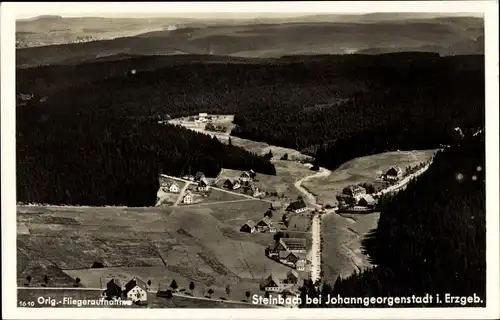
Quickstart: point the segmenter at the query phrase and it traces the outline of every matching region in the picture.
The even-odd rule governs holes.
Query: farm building
[[[147,303],[148,295],[148,289],[145,283],[141,280],[137,278],[134,278],[128,282],[125,286],[125,292],[124,292],[127,298],[135,303],[139,304],[143,304]]]
[[[371,195],[367,194],[368,195],[363,195],[358,202],[358,205],[365,207],[374,207],[376,203],[376,200]]]
[[[114,279],[111,279],[106,285],[106,289],[104,292],[104,294],[108,299],[119,298],[121,297],[122,291],[121,287],[119,284],[115,283]]]
[[[279,254],[279,261],[294,268],[297,268],[297,265],[301,266],[305,266],[306,260],[306,259],[303,253],[301,252],[284,251],[280,251]]]
[[[205,176],[203,172],[199,171],[200,172],[197,172],[194,178],[195,181],[199,181],[203,178],[205,178]]]
[[[275,232],[277,228],[273,227],[272,221],[270,218],[266,216],[257,223],[256,226],[257,231],[264,232],[268,231],[269,232]]]
[[[306,250],[306,239],[304,238],[281,238],[278,243],[279,246],[281,252],[281,250],[285,250],[293,252],[305,252]]]
[[[396,181],[400,179],[403,175],[403,172],[401,168],[397,166],[391,168],[386,172],[385,177],[385,179],[389,181]]]
[[[209,185],[208,180],[204,177],[198,182],[197,189],[199,191],[208,191],[209,189]]]
[[[193,203],[194,198],[193,197],[192,193],[189,191],[187,191],[183,198],[183,201],[181,201],[185,204],[189,204]]]
[[[256,225],[254,221],[250,220],[249,220],[240,228],[240,232],[251,233],[255,232],[256,228]]]
[[[303,212],[307,210],[307,207],[303,199],[300,199],[300,200],[293,202],[286,208],[286,211],[289,211],[297,213]]]
[[[260,287],[261,290],[272,292],[280,292],[282,289],[282,283],[283,282],[278,279],[272,274],[271,274],[261,282]]]
[[[359,201],[361,197],[367,194],[366,191],[366,189],[360,186],[351,186],[344,189],[344,194],[345,194]]]
[[[250,181],[252,180],[249,172],[245,171],[240,175],[240,181],[245,182]]]
[[[299,275],[298,275],[297,271],[293,270],[290,270],[287,274],[286,282],[289,284],[297,284],[299,279]]]
[[[232,181],[228,179],[224,182],[223,186],[224,188],[232,190],[234,185]]]

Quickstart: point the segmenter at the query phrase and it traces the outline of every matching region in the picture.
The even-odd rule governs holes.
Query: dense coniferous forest
[[[99,118],[84,116],[63,117],[52,114],[30,110],[30,114],[18,112],[17,135],[17,193],[18,201],[57,204],[151,206],[155,204],[157,191],[159,187],[158,174],[163,173],[178,176],[182,174],[194,174],[198,171],[202,171],[208,176],[216,176],[220,171],[221,167],[246,170],[250,169],[271,175],[276,173],[273,165],[265,159],[239,148],[223,144],[214,138],[179,127],[162,125],[150,120]]]
[[[257,171],[273,173],[272,165],[239,149],[227,147],[191,132],[157,126],[153,119],[190,115],[199,112],[236,114],[234,135],[281,146],[296,148],[316,156],[318,165],[333,168],[352,158],[377,152],[400,149],[436,148],[453,140],[452,128],[459,126],[464,129],[484,126],[484,56],[461,56],[441,57],[433,53],[396,53],[378,55],[300,56],[232,63],[195,59],[191,62],[185,57],[176,65],[174,57],[133,57],[129,59],[76,65],[50,66],[17,70],[17,92],[36,96],[26,106],[18,105],[18,201],[39,201],[75,203],[97,196],[102,200],[85,200],[89,203],[119,203],[130,200],[127,184],[135,185],[141,190],[154,189],[156,179],[138,182],[130,177],[156,176],[159,170],[172,173],[202,169],[213,175],[220,166],[238,169],[252,167]],[[99,180],[110,182],[116,179],[132,179],[126,183],[116,182],[117,187],[102,193]],[[81,189],[75,185],[80,181],[90,181],[93,186]],[[152,195],[148,194],[136,204],[151,203]],[[153,161],[150,154],[155,154],[155,164],[145,168],[145,161]],[[135,126],[148,129],[151,133],[135,131]],[[113,191],[123,196],[105,196]],[[45,169],[35,169],[45,162]],[[67,161],[58,160],[63,153]]]
[[[484,136],[468,137],[458,145],[439,152],[428,171],[408,185],[407,189],[385,200],[377,229],[367,236],[363,242],[364,250],[376,267],[353,275],[345,279],[339,279],[333,284],[325,284],[318,293],[309,282],[304,285],[304,294],[315,295],[321,294],[324,300],[327,295],[347,297],[407,297],[439,294],[443,302],[446,293],[456,296],[471,296],[475,294],[483,300],[475,306],[484,306],[486,299],[486,237],[485,208],[486,204],[485,183],[485,145]],[[348,304],[343,307],[358,307]],[[457,307],[462,306],[455,304],[448,307]],[[327,308],[335,305],[322,305]]]

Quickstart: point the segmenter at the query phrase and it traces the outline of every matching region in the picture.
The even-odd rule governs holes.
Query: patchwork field
[[[249,219],[260,220],[269,207],[269,203],[255,200],[241,202],[215,203],[210,205],[157,208],[90,208],[18,207],[18,228],[24,232],[18,233],[18,286],[24,286],[28,275],[32,277],[30,286],[41,286],[45,275],[49,278],[47,287],[73,287],[75,277],[80,277],[82,287],[100,287],[112,277],[125,281],[136,275],[145,281],[151,280],[151,288],[166,287],[175,279],[181,288],[187,289],[192,280],[195,284],[195,295],[204,295],[209,288],[214,291],[213,297],[224,297],[239,301],[245,298],[244,294],[247,290],[253,293],[259,292],[259,282],[272,272],[279,277],[284,277],[290,269],[265,257],[265,248],[273,239],[270,233],[247,234],[239,232],[241,225]],[[96,262],[102,263],[105,268],[90,268]],[[229,297],[225,291],[229,285],[230,289]]]
[[[310,180],[303,183],[303,187],[316,196],[318,204],[335,206],[337,204],[336,195],[341,193],[343,188],[348,186],[366,182],[371,183],[376,187],[381,187],[384,183],[379,176],[393,166],[399,166],[403,169],[408,166],[413,166],[428,161],[433,157],[437,150],[432,150],[402,151],[390,152],[367,156],[354,159],[342,165],[327,177]]]

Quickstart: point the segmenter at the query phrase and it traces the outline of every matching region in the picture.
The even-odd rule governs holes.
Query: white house
[[[125,292],[124,292],[127,298],[135,303],[139,304],[143,304],[147,303],[148,297],[148,292],[147,286],[144,282],[137,278],[133,278],[132,280],[128,282],[125,286]]]
[[[191,192],[189,191],[187,191],[183,198],[183,203],[185,204],[189,204],[193,203],[193,196]]]
[[[179,186],[176,182],[172,182],[169,187],[169,192],[174,193],[178,193],[180,189],[179,190]]]

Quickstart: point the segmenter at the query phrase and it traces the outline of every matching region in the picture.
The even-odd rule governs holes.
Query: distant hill
[[[74,64],[113,55],[155,55],[192,54],[271,58],[286,55],[336,54],[353,53],[380,53],[406,51],[419,51],[436,52],[443,55],[478,54],[484,53],[484,27],[482,18],[466,17],[427,17],[401,14],[371,14],[362,16],[348,15],[320,15],[289,19],[218,20],[170,19],[163,18],[145,19],[65,18],[57,17],[17,21],[18,45],[35,42],[37,38],[50,39],[47,44],[75,42],[77,37],[81,43],[66,44],[17,49],[17,66],[31,67],[35,65],[58,64]]]

